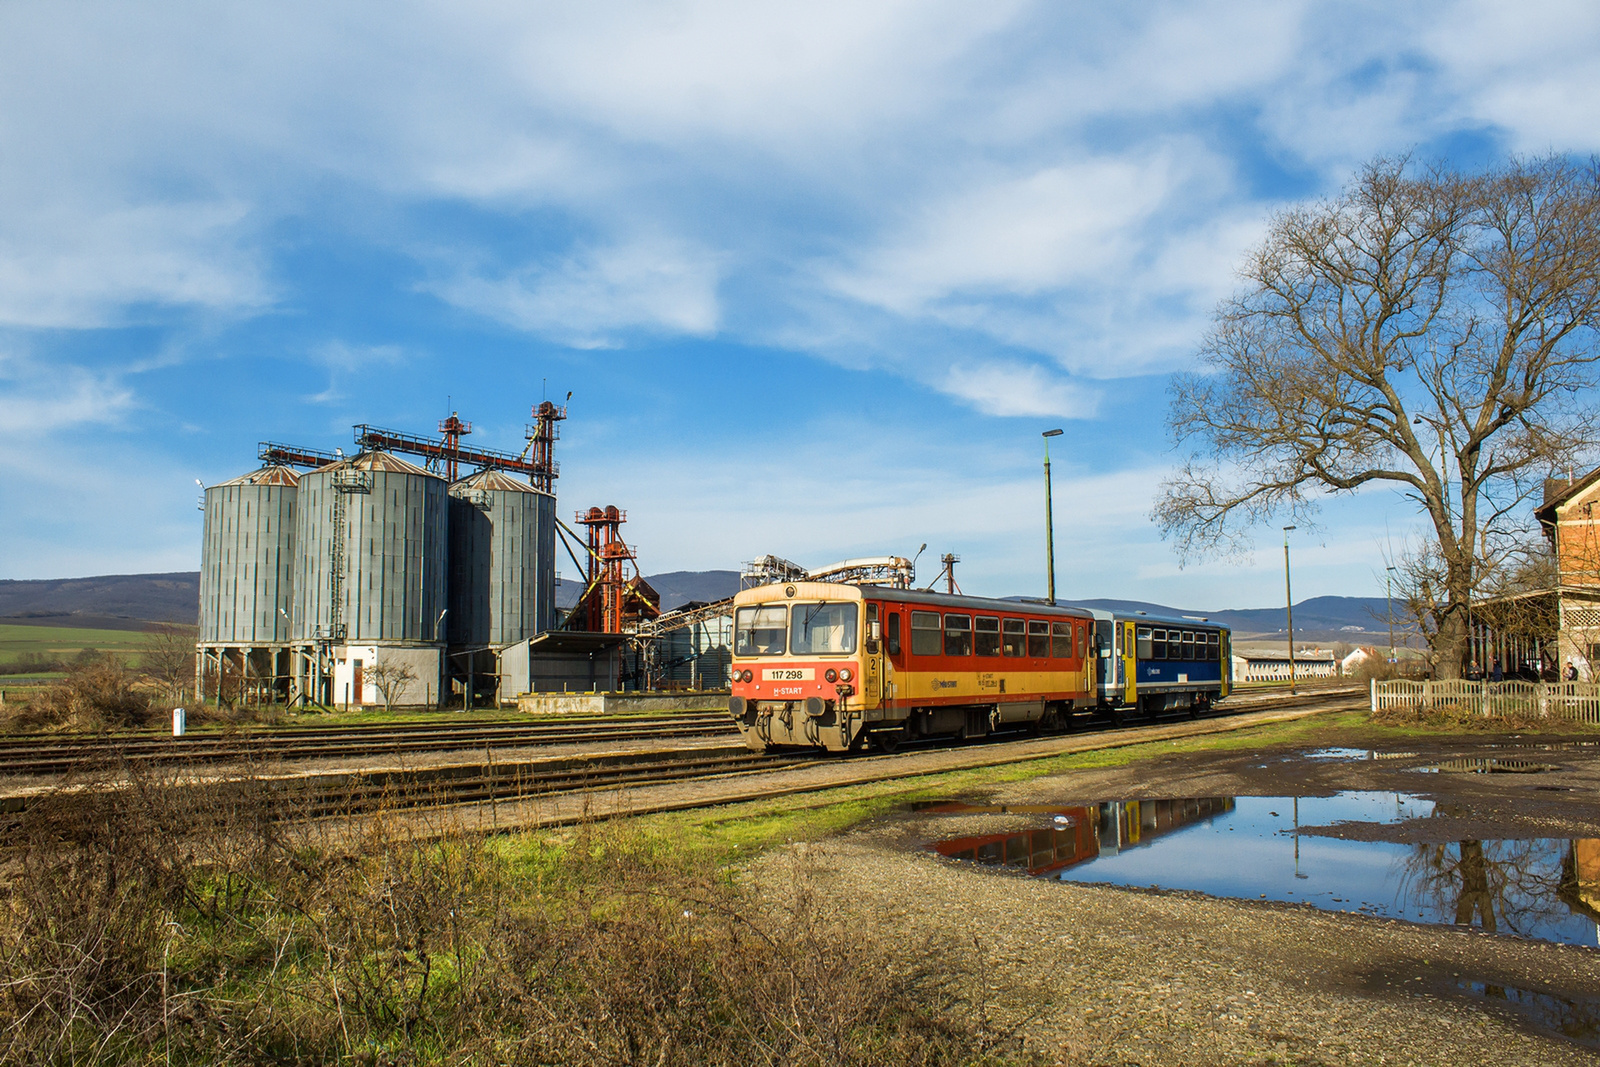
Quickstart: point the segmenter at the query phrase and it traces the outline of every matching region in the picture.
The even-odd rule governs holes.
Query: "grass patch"
[[[6,624],[0,624],[0,665],[13,664],[30,653],[44,660],[70,660],[86,650],[115,653],[126,658],[131,666],[137,666],[139,653],[149,642],[149,633],[137,631],[83,629]]]

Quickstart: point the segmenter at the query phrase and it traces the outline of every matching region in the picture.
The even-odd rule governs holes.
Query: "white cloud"
[[[234,312],[254,310],[269,302],[271,295],[252,252],[246,248],[246,209],[239,203],[150,204],[102,210],[85,203],[60,202],[53,199],[0,213],[0,322],[14,326],[80,328],[113,325],[126,321],[140,305],[177,306]]]
[[[1173,159],[1156,154],[1143,159],[1107,158],[1049,166],[1027,174],[993,179],[920,208],[911,224],[865,255],[856,269],[823,272],[826,282],[845,295],[904,314],[915,314],[957,293],[998,293],[1028,295],[1093,278],[1114,267],[1122,268],[1138,246],[1139,229],[1163,204],[1177,182]]]
[[[135,394],[120,381],[120,376],[59,363],[45,364],[30,358],[0,351],[0,439],[23,443],[36,441],[43,435],[95,425],[117,425],[137,404]]]
[[[1002,416],[1053,415],[1069,418],[1093,418],[1101,398],[1098,391],[1081,387],[1035,366],[998,363],[977,364],[950,367],[942,386],[943,391],[968,403],[984,414]]]
[[[637,329],[701,336],[715,333],[719,320],[717,290],[719,270],[715,255],[666,241],[641,242],[585,249],[553,263],[532,264],[515,273],[494,278],[470,275],[430,285],[430,290],[448,302],[521,329],[545,335],[578,348],[612,347],[619,332]]]

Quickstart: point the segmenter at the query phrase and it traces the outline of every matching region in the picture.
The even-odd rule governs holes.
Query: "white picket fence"
[[[1371,711],[1405,708],[1424,710],[1450,706],[1469,708],[1484,716],[1552,717],[1600,725],[1600,685],[1578,682],[1538,683],[1519,681],[1502,682],[1378,680],[1371,681]]]

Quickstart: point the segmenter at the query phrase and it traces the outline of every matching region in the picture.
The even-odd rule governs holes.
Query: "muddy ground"
[[[1072,1064],[1571,1064],[1600,1062],[1600,949],[1265,901],[1211,898],[1197,893],[1064,883],[947,859],[929,852],[929,843],[948,836],[998,833],[1042,824],[1038,815],[905,812],[821,843],[797,846],[770,859],[761,879],[777,896],[796,883],[789,868],[804,868],[817,892],[830,901],[847,902],[854,921],[873,936],[967,955],[978,961],[994,1019],[1049,1061]],[[1073,805],[1115,800],[1253,796],[1315,796],[1357,789],[1408,793],[1438,801],[1440,814],[1395,825],[1343,824],[1301,832],[1412,843],[1505,838],[1600,838],[1600,747],[1594,738],[1486,736],[1375,745],[1370,759],[1359,731],[1337,739],[1355,758],[1319,758],[1303,746],[1178,753],[1118,768],[1072,772],[953,799],[1012,805]]]

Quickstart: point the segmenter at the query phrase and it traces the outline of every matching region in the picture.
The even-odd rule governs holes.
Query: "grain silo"
[[[202,679],[213,684],[226,671],[233,684],[265,696],[265,690],[282,691],[289,671],[286,647],[291,637],[289,617],[294,579],[298,474],[287,466],[269,465],[254,472],[205,488],[198,644]]]
[[[325,639],[347,643],[444,644],[440,615],[444,610],[448,539],[447,486],[443,479],[389,453],[372,451],[301,474],[297,534],[298,571],[293,616],[296,638],[303,640]]]
[[[518,642],[554,627],[555,549],[555,497],[496,469],[485,469],[450,485],[450,644],[466,648],[498,647]]]

